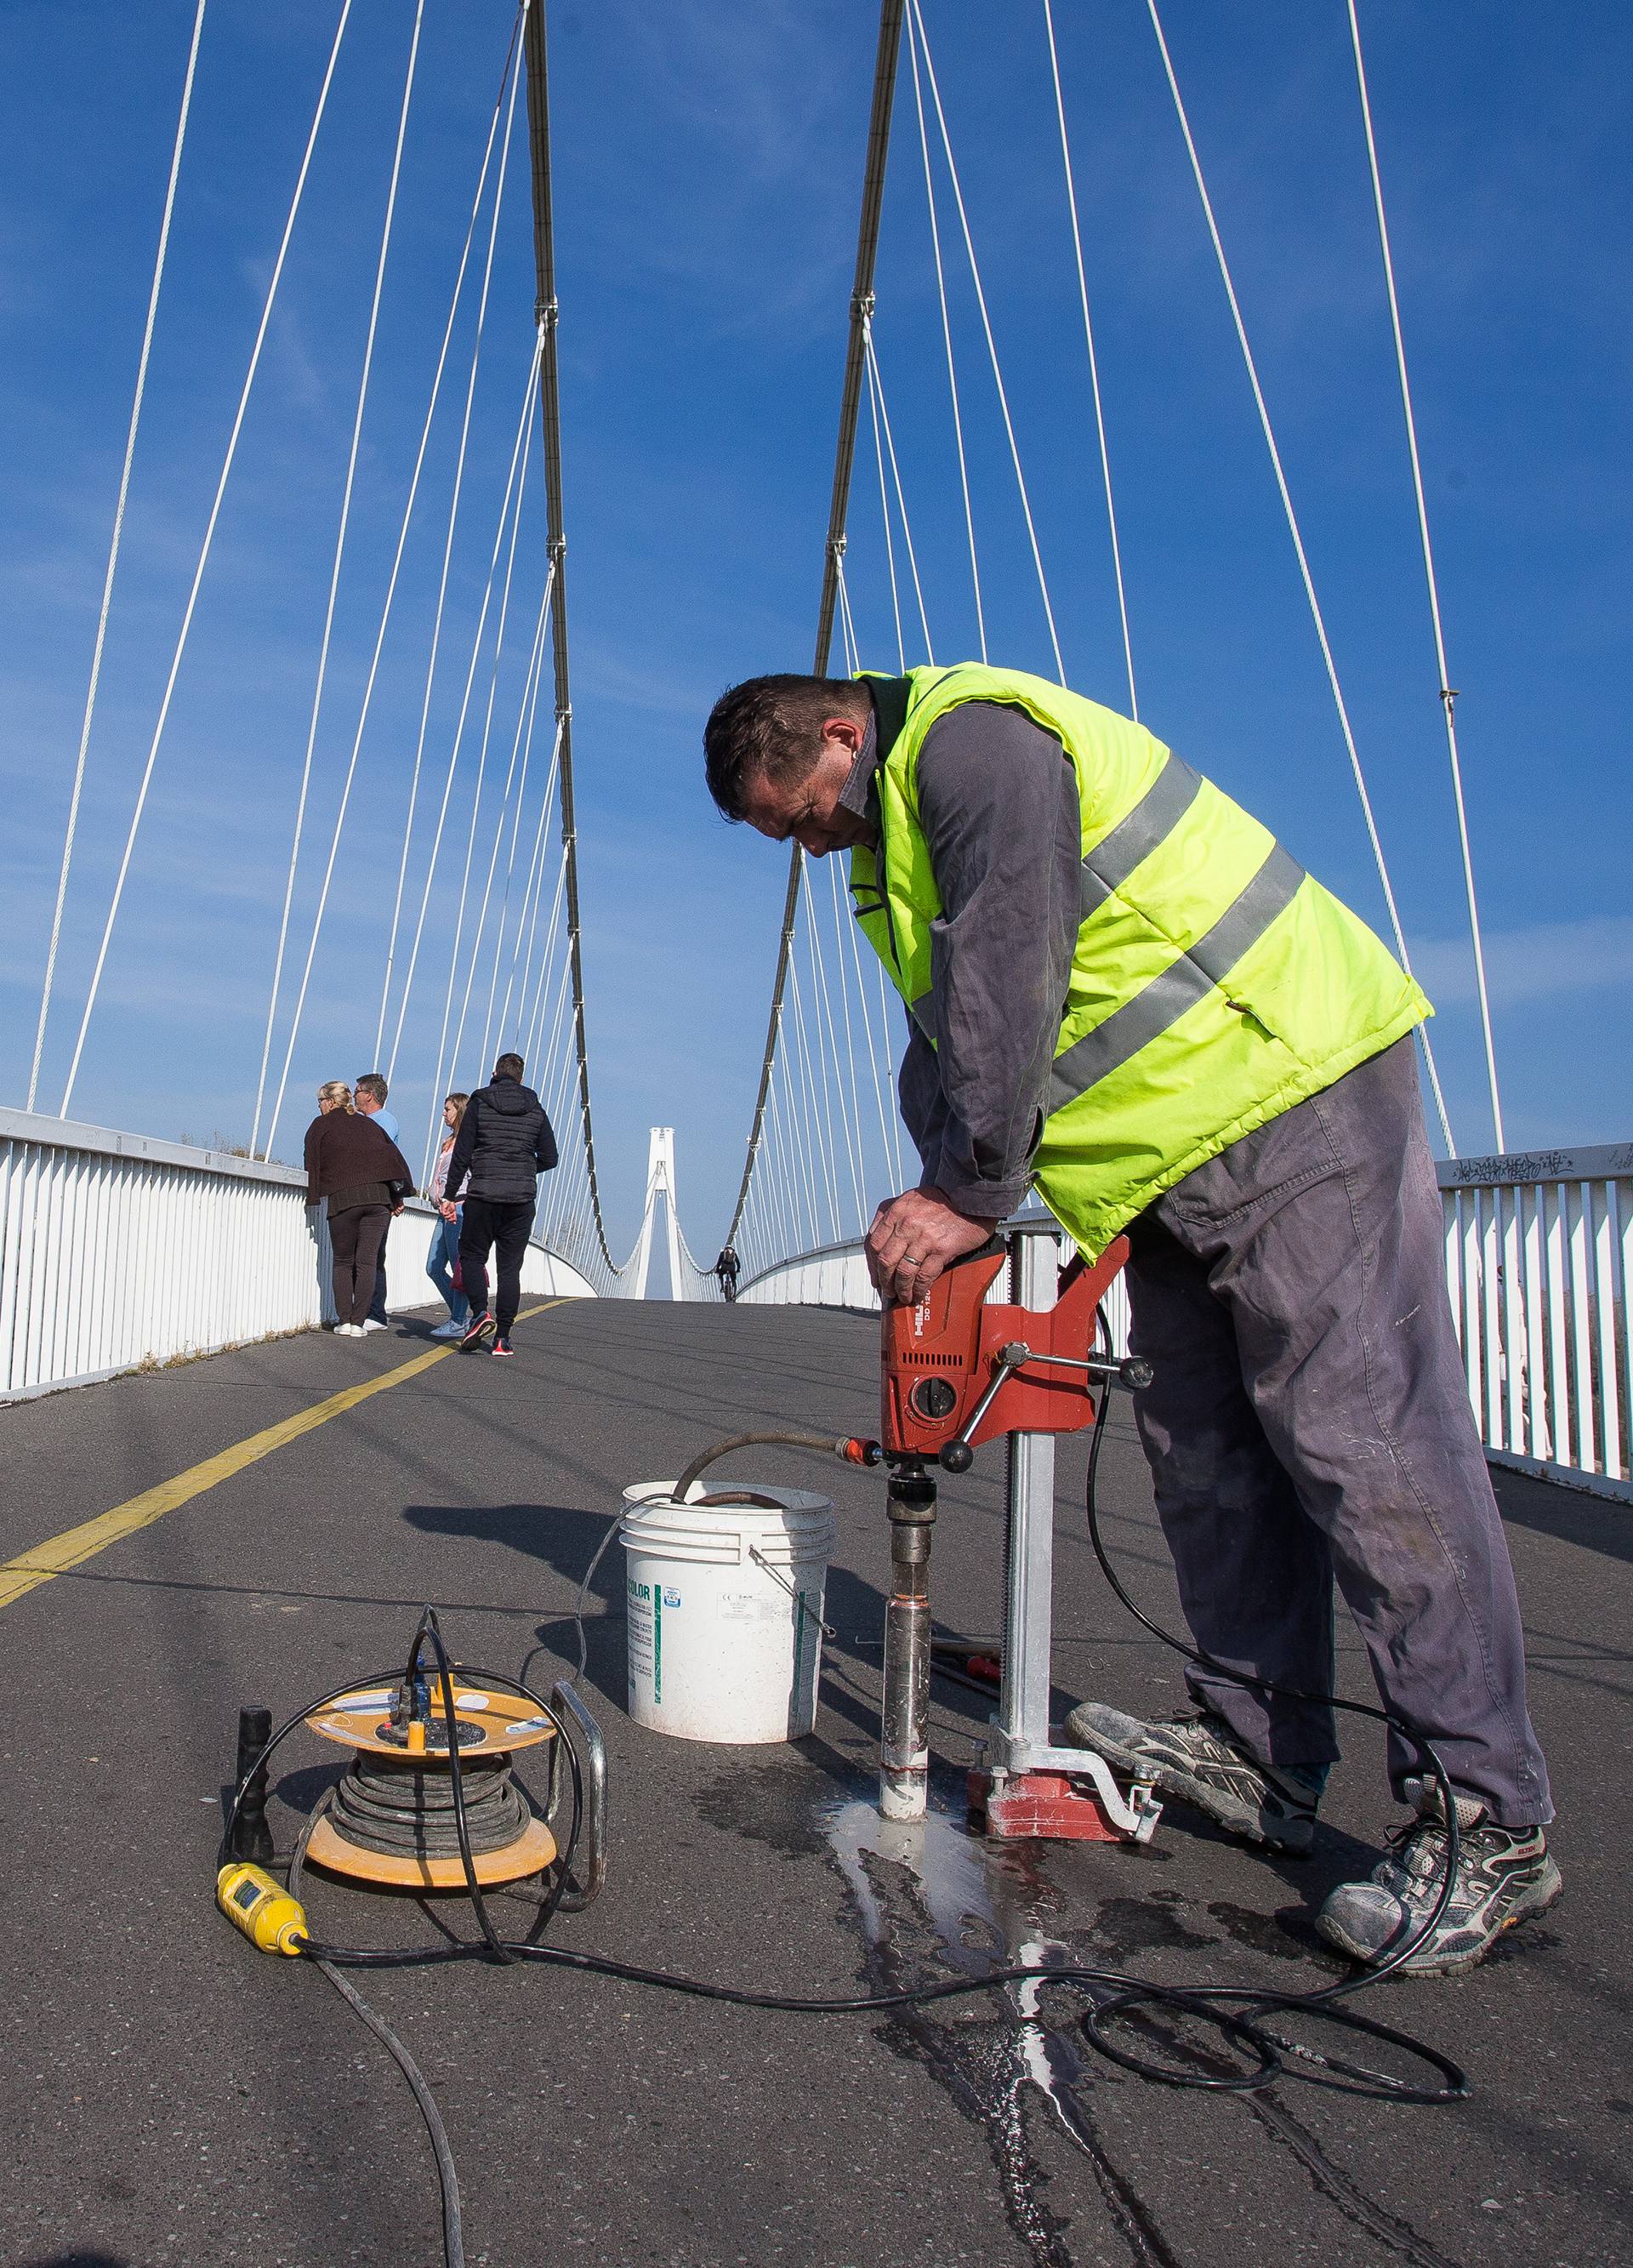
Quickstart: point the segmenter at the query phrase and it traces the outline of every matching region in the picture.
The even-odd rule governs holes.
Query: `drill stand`
[[[992,1837],[1146,1842],[1161,1808],[1149,1783],[1121,1786],[1105,1760],[1089,1751],[1057,1743],[1049,1723],[1053,1585],[1055,1435],[1047,1432],[1018,1432],[1009,1435],[1005,1569],[1005,1621],[1000,1695],[981,1762],[968,1775],[969,1805]],[[1053,1223],[1027,1221],[1009,1226],[1010,1298],[1019,1307],[1036,1312],[1054,1306],[1056,1291],[1056,1248]]]

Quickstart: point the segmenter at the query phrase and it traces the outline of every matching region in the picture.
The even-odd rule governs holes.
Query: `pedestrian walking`
[[[351,1090],[342,1081],[330,1081],[318,1090],[319,1114],[307,1130],[305,1146],[308,1205],[327,1204],[333,1261],[333,1285],[337,1336],[363,1336],[373,1292],[379,1256],[389,1221],[413,1190],[412,1174],[396,1145],[381,1130],[376,1116],[357,1112]]]
[[[465,1093],[453,1093],[445,1097],[443,1109],[444,1132],[427,1194],[438,1210],[425,1270],[450,1311],[448,1320],[436,1327],[430,1335],[437,1338],[462,1338],[470,1316],[470,1304],[463,1290],[459,1259],[459,1240],[463,1207],[447,1199],[446,1184],[457,1136],[469,1100]]]
[[[401,1129],[397,1116],[385,1107],[388,1092],[387,1081],[382,1073],[376,1071],[360,1075],[356,1082],[355,1104],[358,1113],[370,1118],[394,1145],[400,1143]],[[369,1312],[363,1327],[366,1333],[387,1329],[386,1239],[382,1240],[376,1271],[375,1287]]]
[[[556,1166],[558,1152],[548,1118],[535,1093],[522,1084],[525,1065],[520,1056],[505,1052],[497,1060],[491,1083],[470,1095],[454,1145],[445,1184],[447,1201],[465,1200],[459,1249],[463,1282],[471,1313],[461,1343],[470,1348],[492,1333],[494,1356],[511,1355],[511,1334],[519,1300],[519,1267],[535,1213],[538,1174]],[[497,1285],[492,1312],[488,1307],[487,1263],[493,1252]]]
[[[846,848],[858,922],[909,1011],[900,1102],[923,1167],[918,1184],[879,1204],[866,1248],[882,1295],[914,1303],[1034,1189],[1087,1257],[1127,1232],[1132,1349],[1155,1368],[1134,1410],[1186,1616],[1199,1649],[1247,1682],[1190,1668],[1191,1711],[1156,1722],[1086,1700],[1067,1718],[1067,1736],[1254,1843],[1307,1851],[1335,1744],[1331,1708],[1334,1579],[1360,1631],[1385,1705],[1435,1747],[1454,1789],[1460,1841],[1444,1910],[1450,1841],[1438,1790],[1408,1742],[1390,1737],[1389,1782],[1409,1813],[1372,1876],[1333,1889],[1316,1926],[1354,1960],[1375,1964],[1415,1942],[1403,1972],[1462,1970],[1560,1895],[1547,1769],[1527,1712],[1522,1631],[1512,1568],[1467,1390],[1443,1273],[1441,1213],[1411,1051],[1430,1003],[1378,939],[1234,801],[1133,721],[1026,673],[969,663],[856,680],[761,677],[724,695],[704,731],[708,783],[721,811],[816,858]]]

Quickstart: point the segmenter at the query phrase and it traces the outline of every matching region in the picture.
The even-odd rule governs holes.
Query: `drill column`
[[[879,1809],[886,1819],[923,1819],[926,1811],[931,1616],[928,1593],[931,1532],[936,1512],[937,1488],[921,1462],[905,1461],[891,1472],[886,1505],[891,1526],[891,1582],[886,1613]]]

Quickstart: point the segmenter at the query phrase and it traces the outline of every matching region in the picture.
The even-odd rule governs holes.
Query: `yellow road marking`
[[[121,1538],[157,1521],[163,1515],[375,1395],[416,1376],[460,1350],[455,1342],[412,1359],[384,1374],[357,1383],[225,1449],[106,1513],[68,1529],[0,1565],[0,1609],[11,1604],[33,1588],[80,1565]],[[519,1322],[567,1302],[556,1298],[519,1312]]]

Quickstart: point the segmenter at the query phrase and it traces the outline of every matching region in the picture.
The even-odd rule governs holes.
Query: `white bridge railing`
[[[1633,1143],[1605,1146],[1459,1160],[1440,1165],[1448,1287],[1464,1355],[1469,1389],[1489,1455],[1493,1462],[1632,1502],[1633,1350],[1629,1348],[1628,1290],[1633,1273]]]
[[[1633,1347],[1629,1339],[1628,1294],[1633,1278],[1633,1144],[1454,1160],[1439,1164],[1448,1289],[1482,1438],[1490,1461],[1612,1498],[1633,1502]],[[739,1299],[747,1303],[812,1305],[877,1311],[860,1240],[813,1249],[773,1264],[743,1285]],[[1128,1295],[1119,1282],[1107,1302],[1114,1349],[1127,1351]],[[992,1296],[1005,1298],[1001,1278]]]
[[[333,1318],[327,1227],[305,1204],[305,1175],[284,1167],[18,1112],[0,1111],[0,1402],[307,1328]],[[430,1207],[414,1201],[392,1224],[387,1247],[388,1305],[393,1311],[433,1305],[437,1297],[424,1273],[433,1216]],[[523,1260],[524,1291],[592,1297],[594,1288],[560,1256],[535,1242]]]

